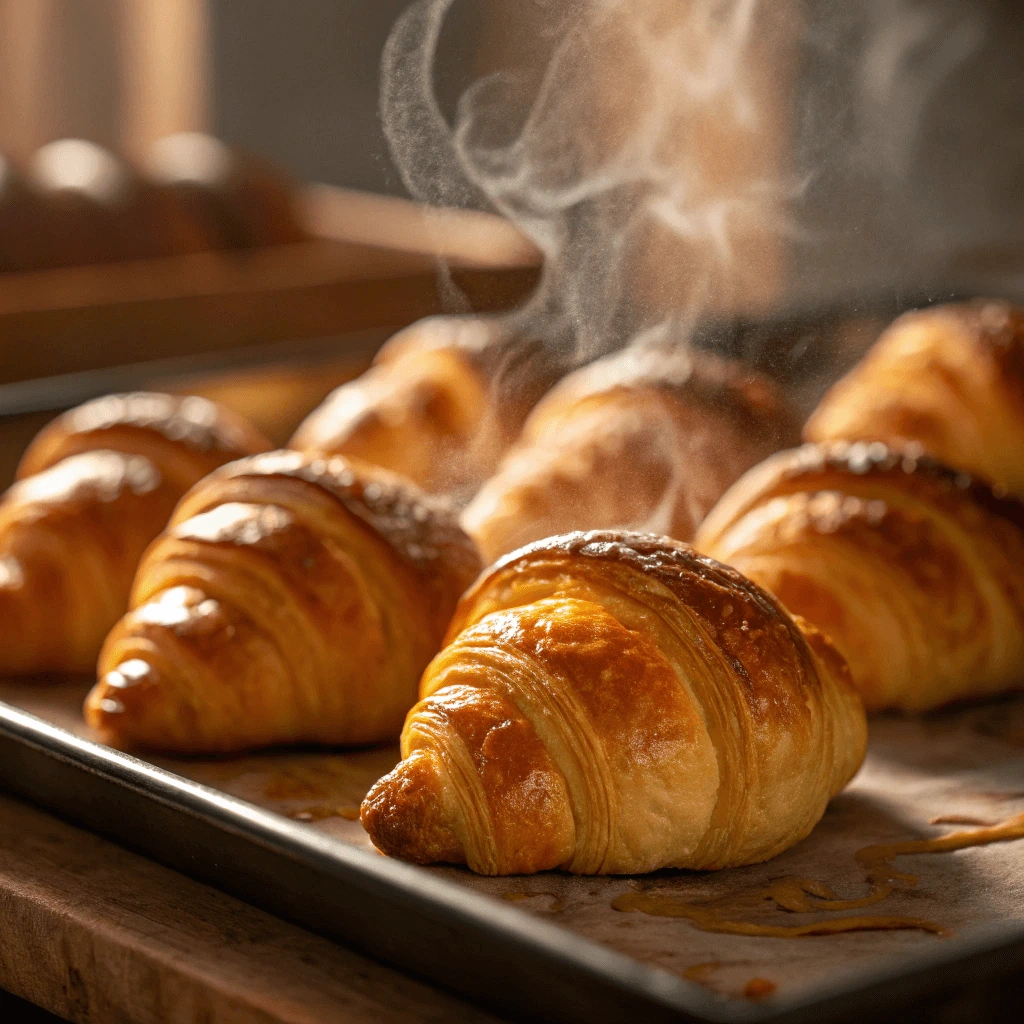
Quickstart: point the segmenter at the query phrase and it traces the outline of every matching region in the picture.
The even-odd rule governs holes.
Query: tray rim
[[[538,1007],[520,982],[519,969],[523,958],[544,966],[566,991],[576,992],[575,1006],[557,996],[547,1007],[548,1019],[589,1021],[621,1018],[621,1009],[648,1019],[702,1022],[798,1022],[824,1019],[858,1019],[858,1015],[894,1010],[898,1001],[1024,966],[1024,921],[997,926],[952,946],[938,941],[887,966],[851,972],[838,987],[816,986],[797,996],[761,1004],[719,1000],[699,985],[604,946],[568,928],[550,923],[418,867],[366,852],[307,826],[67,730],[0,700],[0,788],[253,905],[352,946],[498,1012],[537,1019]],[[160,805],[184,825],[201,823],[204,836],[233,837],[234,845],[270,858],[286,875],[301,866],[339,896],[357,896],[391,912],[388,930],[398,938],[390,944],[359,930],[362,922],[313,920],[300,903],[285,911],[257,887],[237,877],[237,865],[214,849],[212,862],[194,852],[190,859],[138,829],[138,819],[123,811]],[[472,948],[482,956],[497,956],[502,992],[482,988],[466,969],[460,977],[441,977],[417,963],[407,926],[421,920],[455,931],[465,940],[473,968]],[[71,799],[77,789],[87,798],[78,803]]]
[[[43,807],[76,824],[270,912],[359,949],[498,1012],[561,1020],[617,1020],[623,1006],[652,1020],[802,1022],[850,1019],[894,1013],[909,1000],[1003,972],[1024,970],[1024,920],[959,942],[955,949],[937,943],[901,958],[898,966],[861,969],[846,976],[840,989],[820,985],[797,996],[762,1004],[721,1001],[699,986],[558,926],[414,866],[374,856],[303,825],[56,726],[0,700],[0,788]],[[444,978],[409,961],[409,951],[377,940],[369,945],[351,932],[269,904],[260,891],[240,892],[226,867],[170,854],[166,847],[106,813],[125,797],[142,807],[162,805],[183,821],[198,822],[225,840],[241,838],[250,849],[267,851],[282,864],[303,865],[336,882],[340,870],[349,889],[387,899],[407,916],[412,909],[463,924],[489,948],[530,955],[572,982],[595,986],[588,1002],[557,1000],[540,1008],[526,1000],[514,959],[505,973],[505,991],[499,995],[474,985],[468,976]],[[63,408],[115,386],[119,390],[147,377],[205,374],[281,361],[315,362],[356,351],[372,351],[387,329],[373,328],[295,342],[280,342],[158,359],[6,384],[0,388],[0,419]],[[929,304],[980,297],[977,290],[942,287],[911,295],[880,292],[848,300],[796,306],[777,315],[738,321],[759,329],[828,322],[835,316],[890,316]],[[40,777],[18,775],[26,763],[51,769]],[[68,794],[78,786],[89,797],[76,806]]]

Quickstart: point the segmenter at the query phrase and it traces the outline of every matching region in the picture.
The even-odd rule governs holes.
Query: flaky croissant
[[[793,612],[803,616],[827,633],[848,661],[852,676],[869,710],[893,708],[921,712],[952,701],[987,696],[1024,683],[1024,506],[1012,499],[995,497],[990,487],[910,450],[898,451],[882,444],[833,442],[780,453],[746,475],[729,490],[699,529],[694,543],[704,552],[731,565],[774,593]]]
[[[867,738],[864,713],[840,657],[822,635],[793,619],[769,595],[734,571],[664,537],[596,531],[546,539],[511,555],[486,572],[461,601],[444,648],[423,674],[420,700],[405,720],[400,764],[372,788],[362,806],[362,823],[380,851],[415,862],[456,862],[485,874],[525,873],[560,867],[575,873],[636,873],[665,867],[718,868],[764,861],[806,836],[861,763]]]
[[[234,414],[202,398],[141,393],[103,398],[66,413],[44,429],[26,451],[18,470],[19,481],[0,499],[0,673],[91,672],[106,633],[126,609],[132,578],[145,548],[165,526],[177,501],[192,484],[223,463],[269,447],[258,432]]]
[[[318,454],[339,454],[364,460],[401,474],[429,492],[444,493],[460,498],[471,494],[490,473],[518,433],[530,408],[555,381],[555,371],[541,344],[511,331],[502,320],[493,317],[428,317],[399,333],[383,347],[369,371],[337,389],[300,425],[289,447]]]
[[[478,555],[447,506],[386,471],[337,457],[328,460],[293,452],[275,452],[236,462],[207,477],[182,500],[166,532],[151,546],[138,570],[129,612],[110,633],[99,660],[99,681],[86,701],[86,719],[121,744],[192,753],[226,752],[282,743],[363,744],[396,736],[415,697],[419,674],[439,647],[458,597],[480,569]]]
[[[861,440],[899,444],[906,441],[919,442],[929,454],[947,464],[985,478],[1019,495],[1024,495],[1024,309],[997,300],[931,307],[902,316],[885,332],[863,360],[827,394],[805,426],[806,441]]]
[[[799,428],[774,385],[741,365],[680,346],[626,350],[572,373],[543,398],[528,418],[521,438],[493,477],[485,483],[463,514],[463,524],[489,561],[530,541],[570,530],[615,528],[649,530],[686,540],[725,489],[746,470],[771,453],[797,440]]]

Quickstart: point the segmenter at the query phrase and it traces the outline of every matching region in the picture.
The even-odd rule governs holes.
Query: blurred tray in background
[[[0,275],[0,384],[156,359],[195,355],[294,339],[307,339],[375,328],[395,329],[442,309],[446,300],[436,257],[441,254],[471,309],[482,311],[506,309],[522,301],[537,281],[540,254],[510,223],[486,213],[429,209],[413,202],[312,185],[300,196],[300,213],[310,241],[246,251],[202,253],[176,257]]]

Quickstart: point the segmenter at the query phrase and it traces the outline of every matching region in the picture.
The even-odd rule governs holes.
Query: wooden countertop
[[[0,793],[0,987],[67,1019],[92,1024],[313,1024],[360,1022],[450,1021],[483,1024],[496,1019],[450,996],[341,946],[282,921]]]

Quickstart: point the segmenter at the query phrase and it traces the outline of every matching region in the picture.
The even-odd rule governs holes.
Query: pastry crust
[[[150,548],[135,578],[130,611],[112,631],[99,658],[99,681],[86,702],[86,720],[122,744],[193,753],[225,752],[283,743],[364,744],[394,737],[415,697],[419,673],[438,649],[458,598],[479,570],[479,557],[448,506],[386,471],[339,457],[326,459],[283,450],[234,463],[207,477],[182,500],[166,532]]]
[[[21,459],[17,482],[0,501],[0,672],[11,674],[54,672],[91,672],[106,633],[126,609],[133,575],[145,548],[165,526],[178,499],[196,481],[225,462],[266,449],[270,444],[250,425],[225,409],[201,398],[137,393],[104,397],[62,415],[39,434]]]
[[[616,528],[653,531],[686,540],[724,490],[749,467],[798,438],[798,425],[789,413],[780,393],[770,382],[737,363],[677,346],[629,350],[601,360],[567,377],[542,400],[528,418],[521,439],[463,513],[463,524],[489,560],[534,540],[570,530]]]
[[[493,469],[518,432],[530,408],[554,380],[554,372],[541,344],[515,333],[499,320],[476,317],[434,317],[418,322],[390,339],[366,373],[337,389],[302,423],[289,444],[293,448],[323,455],[340,454],[370,462],[403,475],[427,491],[447,494],[458,500],[470,496]]]
[[[486,874],[526,873],[557,867],[584,874],[647,872],[665,867],[718,868],[766,860],[805,836],[861,763],[867,736],[862,705],[850,685],[844,663],[825,638],[792,618],[773,598],[737,573],[668,538],[618,532],[591,532],[546,539],[508,556],[486,572],[460,602],[444,648],[423,674],[420,703],[409,713],[402,736],[402,763],[371,790],[362,807],[362,823],[382,852],[418,862],[454,861]]]
[[[700,528],[695,543],[702,551],[729,563],[774,593],[790,610],[806,617],[830,636],[849,663],[854,681],[870,710],[926,711],[952,701],[988,696],[1024,684],[1024,505],[996,494],[990,486],[922,455],[920,447],[895,449],[878,442],[832,442],[781,453],[749,472],[725,495]]]
[[[1024,309],[1002,301],[986,300],[930,308],[903,315],[884,333],[864,359],[826,395],[806,425],[805,438],[810,441],[863,440],[897,445],[914,441],[944,463],[982,477],[1019,495],[1024,495]]]

